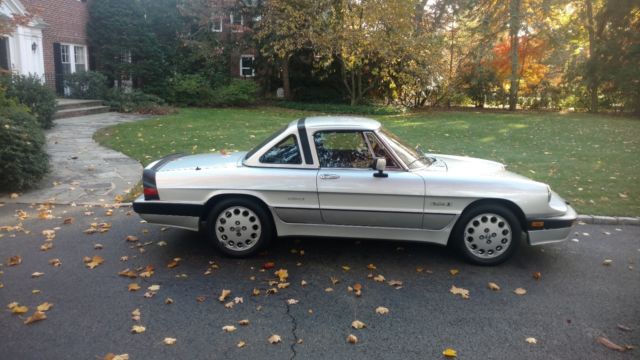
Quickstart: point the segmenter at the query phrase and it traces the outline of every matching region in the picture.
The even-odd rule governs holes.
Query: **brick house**
[[[59,95],[64,94],[63,75],[80,71],[86,71],[90,69],[90,55],[86,33],[86,26],[88,19],[88,5],[87,0],[4,0],[0,13],[6,15],[15,14],[24,15],[28,13],[34,15],[33,20],[26,26],[19,26],[13,34],[0,42],[0,66],[13,72],[21,74],[35,74],[44,79],[45,83],[56,90]]]

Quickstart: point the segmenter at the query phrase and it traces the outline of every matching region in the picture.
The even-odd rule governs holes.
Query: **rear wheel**
[[[467,260],[473,263],[483,265],[497,265],[511,257],[521,242],[521,225],[515,215],[507,208],[498,204],[488,204],[474,207],[464,212],[454,229],[453,236],[454,244]]]
[[[243,257],[252,255],[256,253],[266,245],[273,237],[274,233],[271,219],[266,209],[262,206],[248,199],[242,198],[229,198],[221,201],[212,208],[207,220],[207,232],[215,245],[219,250],[227,255],[235,257]]]

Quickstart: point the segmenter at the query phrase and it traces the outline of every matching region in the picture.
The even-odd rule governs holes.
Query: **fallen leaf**
[[[231,290],[229,290],[223,289],[221,293],[221,294],[218,299],[220,302],[224,302],[227,297],[231,294]]]
[[[286,282],[288,283],[278,283],[277,286],[278,289],[284,289],[289,287],[290,285],[290,283]]]
[[[529,337],[525,339],[526,342],[530,344],[537,344],[537,339],[532,337]]]
[[[288,277],[288,271],[285,269],[280,269],[274,273],[279,278],[280,282],[286,282],[286,281]]]
[[[29,324],[46,319],[47,317],[45,313],[41,311],[35,311],[33,315],[27,318],[24,322],[24,324]]]
[[[42,272],[35,272],[31,274],[31,277],[34,278],[38,278],[44,275],[44,273]]]
[[[206,300],[206,296],[201,295],[196,297],[196,301],[200,303],[204,302]]]
[[[20,264],[21,264],[22,260],[21,256],[16,255],[9,258],[7,264],[9,266],[16,266]]]
[[[61,266],[62,263],[60,259],[56,258],[49,260],[49,264],[55,267],[57,267]]]
[[[303,286],[303,287],[307,285],[308,284],[307,281],[303,280],[301,280],[301,286]]]
[[[356,329],[362,329],[366,327],[366,324],[361,321],[357,320],[354,320],[351,324],[352,327]]]
[[[541,278],[541,272],[534,272],[532,275],[535,280],[540,280]]]
[[[228,309],[232,309],[234,307],[235,303],[232,301],[226,303],[225,302],[224,307]]]
[[[276,344],[281,342],[282,340],[282,339],[279,335],[275,334],[273,334],[268,338],[268,342],[272,344]]]
[[[168,263],[167,267],[170,268],[174,268],[178,266],[181,260],[182,259],[178,257],[173,259]]]
[[[453,349],[449,348],[448,348],[444,350],[442,354],[446,357],[457,357],[457,351]]]
[[[389,313],[389,309],[385,307],[381,306],[380,306],[376,308],[375,311],[377,314],[384,315]]]
[[[103,360],[129,360],[129,355],[125,353],[126,354],[121,354],[117,355],[112,353],[107,353],[103,358]]]
[[[526,289],[522,288],[516,288],[514,291],[514,292],[516,295],[520,295],[521,296],[526,294],[527,293]]]
[[[383,275],[379,274],[373,278],[374,281],[379,282],[383,282],[385,281],[385,277]]]
[[[48,242],[54,239],[56,235],[55,230],[46,229],[48,230],[42,230],[42,234]]]
[[[246,342],[241,340],[241,341],[238,342],[236,346],[239,348],[242,348],[246,346]]]
[[[47,251],[53,248],[53,242],[46,242],[40,246],[40,250],[43,251]]]
[[[131,332],[135,334],[139,334],[144,332],[146,331],[146,327],[139,325],[133,325],[131,331]]]
[[[343,268],[342,269],[346,272],[350,270],[350,267],[345,265],[341,267]]]
[[[150,264],[145,267],[145,271],[141,272],[139,275],[140,277],[145,278],[150,278],[154,273],[154,267]]]
[[[401,288],[403,286],[403,282],[398,280],[392,280],[388,281],[388,283],[389,285],[395,287],[397,289]]]
[[[487,285],[488,288],[493,291],[500,291],[500,286],[493,282],[489,282]]]
[[[459,295],[464,299],[469,299],[469,290],[463,288],[459,288],[454,285],[451,286],[450,292],[455,295]]]
[[[12,314],[23,314],[27,312],[28,312],[29,308],[26,306],[19,305],[17,302],[15,302],[8,305],[8,307]]]
[[[610,266],[612,264],[612,260],[610,259],[605,259],[602,264],[602,265],[606,266]]]
[[[141,312],[137,307],[136,309],[132,311],[131,316],[132,320],[135,321],[140,321],[141,313]]]
[[[329,287],[327,289],[326,287],[324,291],[327,292],[333,292],[334,290],[333,288]]]
[[[129,235],[124,239],[128,242],[135,242],[139,240],[137,236]]]
[[[140,285],[136,283],[132,283],[128,285],[128,291],[133,292],[140,290]]]
[[[459,270],[457,269],[450,269],[449,271],[452,276],[454,276],[458,274],[459,272]]]
[[[621,324],[618,324],[617,327],[619,329],[626,332],[631,332],[632,330],[631,328]]]
[[[94,249],[97,250],[101,250],[103,249],[103,245],[98,243],[94,245]]]
[[[341,281],[337,278],[332,276],[331,278],[330,276],[330,280],[333,285],[335,285],[339,283]]]
[[[373,264],[371,263],[367,265],[367,269],[371,270],[375,270],[378,268]]]
[[[248,323],[250,323],[248,319],[244,319],[239,321],[238,322],[239,325],[246,326],[250,324]]]
[[[358,341],[358,339],[355,335],[351,334],[347,336],[346,341],[351,344],[356,344]]]
[[[37,306],[37,311],[45,312],[52,308],[53,306],[53,304],[51,303],[45,302]]]
[[[118,275],[121,276],[131,278],[137,278],[137,276],[136,272],[128,268],[119,272]]]
[[[97,255],[95,256],[93,256],[90,261],[85,264],[89,269],[93,269],[98,266],[105,262],[103,257]]]
[[[598,343],[608,348],[609,349],[621,352],[625,352],[626,351],[630,349],[628,347],[624,347],[617,344],[604,337],[598,337],[596,341]]]
[[[163,339],[163,343],[166,345],[173,345],[175,344],[177,340],[176,338],[166,337]]]
[[[17,193],[11,193],[10,196],[11,199],[17,199],[20,195]]]
[[[286,300],[287,304],[289,305],[293,305],[298,304],[299,300],[295,299],[291,299],[293,298]]]
[[[171,298],[166,298],[164,302],[166,304],[173,304],[174,302],[175,301]]]
[[[160,290],[160,285],[155,284],[148,287],[149,292],[150,291],[156,292]]]
[[[261,294],[261,290],[257,288],[254,288],[252,291],[252,296],[259,296]]]

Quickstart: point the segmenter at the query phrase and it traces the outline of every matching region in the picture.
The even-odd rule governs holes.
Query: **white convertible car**
[[[149,222],[194,230],[203,229],[222,252],[232,256],[247,256],[255,253],[276,236],[313,236],[405,240],[455,246],[470,262],[487,265],[498,264],[510,257],[524,239],[532,246],[565,240],[570,234],[577,216],[575,211],[547,185],[507,171],[502,163],[472,158],[424,153],[409,146],[374,120],[354,117],[327,116],[304,118],[291,122],[250,151],[227,154],[171,155],[147,165],[143,173],[144,194],[133,203],[133,209]]]

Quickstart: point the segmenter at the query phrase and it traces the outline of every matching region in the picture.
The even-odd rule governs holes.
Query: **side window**
[[[272,164],[301,164],[302,161],[298,145],[297,139],[294,135],[290,135],[274,146],[261,156],[259,160],[261,163]]]
[[[380,141],[376,135],[371,132],[366,132],[365,135],[368,141],[370,146],[373,153],[376,158],[380,157],[384,157],[386,160],[388,168],[399,168],[392,157],[389,154],[385,147]]]
[[[314,134],[314,141],[321,167],[338,168],[370,168],[372,163],[373,158],[370,152],[362,132],[356,131],[329,131],[325,132],[318,132]]]

